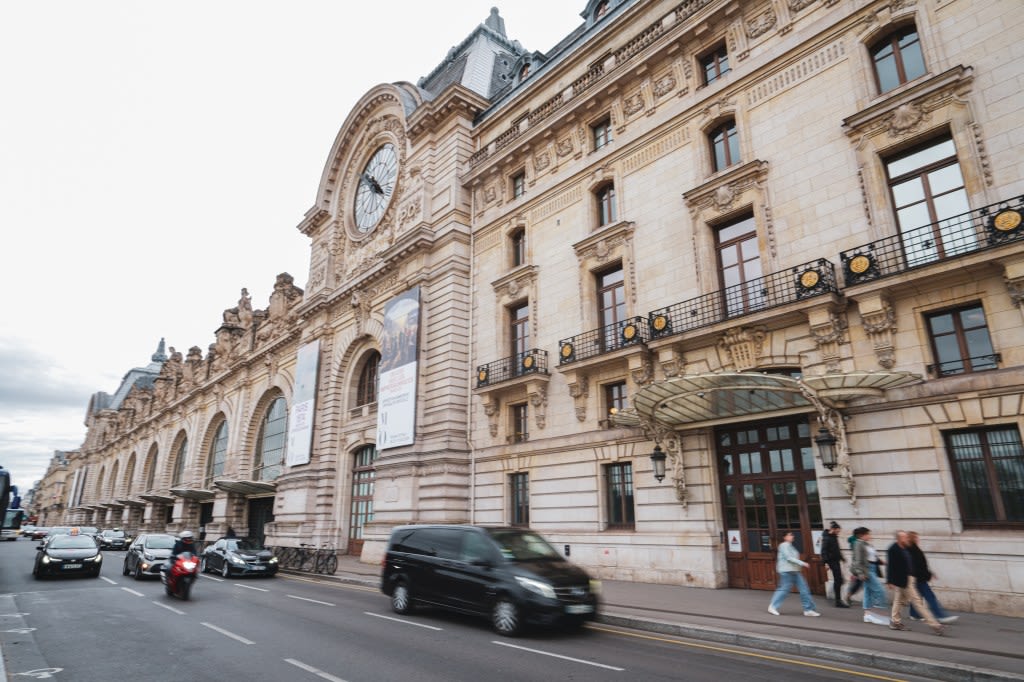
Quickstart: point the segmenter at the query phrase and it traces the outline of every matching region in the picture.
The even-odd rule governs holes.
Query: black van
[[[509,636],[517,634],[525,623],[548,625],[563,623],[578,625],[597,616],[597,585],[583,569],[568,562],[539,534],[528,529],[458,525],[409,525],[395,528],[391,534],[382,572],[382,592],[391,597],[393,611],[402,614],[410,612],[415,604],[434,605],[458,611],[488,616],[498,634]]]

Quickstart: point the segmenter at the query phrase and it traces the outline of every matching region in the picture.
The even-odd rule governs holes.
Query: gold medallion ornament
[[[658,315],[653,318],[652,325],[655,331],[659,332],[663,331],[667,328],[668,324],[668,320],[666,316],[662,315]]]
[[[574,352],[574,347],[570,343],[566,343],[561,346],[560,351],[562,358],[568,358],[572,356]]]
[[[848,266],[851,273],[858,274],[862,274],[870,268],[872,264],[871,258],[864,255],[857,255],[849,261],[849,265]]]
[[[488,376],[488,372],[485,368],[478,371],[478,382],[482,383],[486,381]]]
[[[523,368],[528,369],[532,369],[534,365],[535,361],[534,357],[531,355],[526,355],[522,360],[522,364]]]
[[[1018,228],[1022,221],[1022,216],[1019,211],[1012,209],[1007,209],[996,214],[993,219],[993,226],[998,230],[1002,232],[1009,232]]]
[[[632,340],[636,337],[637,333],[637,329],[635,325],[629,324],[624,327],[622,331],[623,338],[628,341]]]
[[[800,277],[800,283],[803,288],[808,289],[812,289],[817,286],[820,281],[820,273],[816,270],[810,269],[802,273]]]

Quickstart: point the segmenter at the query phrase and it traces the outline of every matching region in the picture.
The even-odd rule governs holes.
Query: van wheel
[[[405,581],[398,582],[394,587],[391,600],[393,612],[400,614],[409,614],[413,609],[412,595]]]
[[[495,603],[492,610],[492,626],[497,633],[504,636],[512,637],[519,633],[521,627],[519,607],[511,600],[507,597],[501,596]]]

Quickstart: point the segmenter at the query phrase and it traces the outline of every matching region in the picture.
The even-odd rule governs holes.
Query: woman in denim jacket
[[[807,567],[808,563],[801,560],[798,552],[792,543],[794,536],[793,531],[786,531],[783,536],[783,541],[778,548],[776,571],[778,575],[779,583],[770,603],[768,610],[772,615],[779,615],[778,608],[789,593],[794,585],[797,586],[803,607],[803,616],[817,617],[821,615],[815,609],[815,605],[805,578],[802,574],[802,568]]]
[[[876,549],[870,544],[871,534],[869,529],[861,527],[854,531],[857,540],[853,547],[853,556],[850,571],[864,586],[863,606],[864,610],[864,622],[875,624],[888,624],[889,620],[887,616],[876,613],[870,610],[875,607],[882,608],[886,607],[885,591],[878,577],[876,567],[878,559]]]

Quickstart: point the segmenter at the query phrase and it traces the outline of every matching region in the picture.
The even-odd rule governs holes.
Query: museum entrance
[[[822,520],[810,427],[806,416],[759,422],[750,422],[720,427],[715,430],[716,455],[722,492],[729,587],[770,590],[776,587],[775,552],[784,531],[795,533],[794,545],[811,567],[803,571],[813,593],[824,594],[824,575],[816,548],[820,538]]]
[[[263,544],[265,538],[264,525],[274,520],[273,508],[275,499],[272,495],[268,497],[252,498],[248,499],[248,536],[257,539]]]

